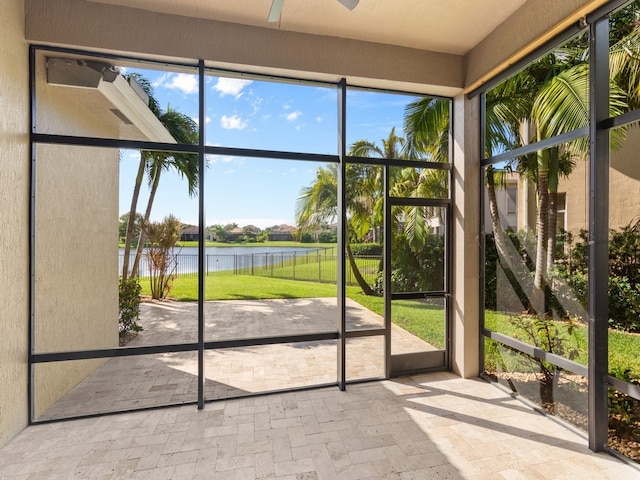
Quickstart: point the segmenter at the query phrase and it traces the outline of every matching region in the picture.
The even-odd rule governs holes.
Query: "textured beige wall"
[[[28,423],[27,394],[28,327],[29,321],[28,289],[29,285],[28,268],[29,157],[28,137],[29,113],[28,100],[28,49],[24,37],[23,0],[8,0],[2,3],[0,18],[0,201],[2,212],[0,219],[0,230],[4,239],[0,242],[0,273],[4,282],[0,291],[0,422],[0,447]]]
[[[78,0],[27,0],[27,38],[34,41],[63,44],[158,56],[193,59],[202,58],[217,65],[256,70],[266,73],[304,72],[309,78],[336,81],[343,77],[357,84],[368,86],[404,88],[417,91],[452,96],[462,90],[464,78],[463,58],[459,56],[338,38],[305,34],[163,14]]]
[[[452,365],[453,371],[465,378],[476,377],[479,373],[479,344],[480,340],[479,321],[479,262],[480,246],[479,242],[480,168],[480,138],[478,128],[480,109],[479,97],[468,101],[463,94],[454,98],[453,117],[454,124],[453,169],[453,265],[453,284]]]
[[[36,353],[118,347],[118,246],[118,150],[56,145],[38,145],[36,151],[36,230],[35,349]],[[37,58],[37,87],[38,131],[91,136],[117,136],[117,131],[106,130],[99,114],[86,110],[81,103],[74,100],[74,88],[47,85],[45,79],[44,58]],[[35,379],[36,417],[91,373],[103,360],[63,362],[37,366]]]
[[[467,91],[476,88],[489,79],[577,22],[586,15],[607,2],[607,0],[528,0],[525,4],[466,55],[466,71],[465,86]]]
[[[640,149],[640,131],[637,127],[629,130],[626,141],[621,149],[611,153],[610,183],[609,206],[609,228],[618,229],[640,219],[640,159],[637,154]],[[588,176],[588,161],[578,160],[569,178],[560,180],[559,192],[566,192],[567,204],[567,230],[575,234],[581,229],[588,229],[588,193],[589,189]]]

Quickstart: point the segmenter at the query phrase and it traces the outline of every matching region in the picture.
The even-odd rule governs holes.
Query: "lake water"
[[[253,247],[239,246],[231,247],[206,247],[205,251],[207,272],[226,271],[262,267],[281,264],[295,257],[314,255],[320,252],[325,252],[325,248],[312,247],[258,246]],[[177,259],[176,273],[180,274],[197,273],[198,269],[198,247],[176,247],[173,251]],[[147,259],[143,256],[140,262],[139,276],[148,276]],[[120,249],[119,271],[121,271],[124,254],[124,249]],[[335,249],[328,249],[327,253],[335,253]],[[131,264],[135,255],[135,250],[131,256]]]

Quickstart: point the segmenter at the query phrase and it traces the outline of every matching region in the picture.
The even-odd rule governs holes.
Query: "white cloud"
[[[230,163],[235,161],[237,163],[241,163],[235,157],[229,156],[223,156],[207,155],[207,164],[210,165],[210,166],[220,162],[223,163]],[[218,146],[220,145],[215,145]]]
[[[255,99],[250,104],[253,110],[250,116],[255,116],[261,108],[261,104],[263,103],[264,99],[260,97],[255,97]]]
[[[318,116],[317,118],[316,116],[316,121],[319,122],[323,122],[324,118],[320,116]]]
[[[302,112],[297,110],[295,111],[285,115],[285,118],[289,121],[294,121],[298,119],[302,114]]]
[[[220,120],[220,125],[225,129],[236,129],[241,130],[245,128],[248,123],[240,118],[239,116],[235,115],[229,116],[223,115]]]
[[[205,119],[205,123],[207,124],[211,122],[211,118],[208,116],[206,116]],[[199,125],[199,118],[193,117],[192,117],[192,119],[195,123]]]
[[[246,80],[230,78],[222,77],[217,79],[217,81],[213,88],[222,96],[229,95],[239,98],[242,94],[242,89],[253,82],[250,80]]]
[[[172,73],[164,74],[154,85],[166,88],[179,90],[186,94],[194,94],[198,92],[198,81],[196,76],[183,73],[174,74]]]

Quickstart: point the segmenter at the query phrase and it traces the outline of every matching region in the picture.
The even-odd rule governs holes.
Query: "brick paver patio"
[[[191,405],[32,426],[27,428],[0,451],[0,479],[134,479],[171,480],[238,479],[309,480],[362,479],[439,480],[537,479],[541,480],[580,479],[616,480],[640,478],[640,471],[606,454],[594,454],[587,449],[585,439],[507,395],[501,390],[481,380],[461,379],[450,373],[439,373],[348,386],[345,393],[335,387],[208,403],[201,412]]]
[[[41,420],[197,401],[197,352],[180,352],[140,356],[111,358],[80,384],[37,419]],[[235,397],[253,393],[335,383],[337,378],[336,341],[324,341],[232,348],[205,352],[205,398],[212,399]],[[337,306],[335,297],[301,299],[216,301],[205,303],[205,341],[211,341],[336,331]],[[197,342],[197,304],[188,302],[142,303],[140,321],[144,329],[129,345],[134,346],[161,345]],[[347,340],[347,379],[383,378],[383,338],[378,336]],[[382,328],[383,318],[347,298],[347,329]],[[392,330],[392,352],[397,353],[432,350],[432,346],[395,325]]]

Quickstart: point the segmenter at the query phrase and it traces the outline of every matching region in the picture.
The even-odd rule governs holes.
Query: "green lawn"
[[[307,281],[311,282],[336,283],[337,262],[335,254],[330,252],[323,252],[317,253],[313,252],[307,255],[300,255],[293,258],[288,256],[280,262],[276,256],[274,262],[278,265],[250,268],[245,268],[237,273],[251,274],[252,269],[254,275],[268,277]],[[371,286],[374,282],[379,268],[379,258],[355,258],[356,263],[361,274]],[[348,285],[358,285],[352,273],[350,266],[347,261],[347,269],[346,273]]]
[[[254,275],[235,275],[231,272],[220,272],[206,276],[205,291],[205,300],[260,299],[326,297],[336,297],[336,283],[329,283],[330,278],[322,278],[327,283],[276,278]],[[395,300],[392,306],[392,322],[438,348],[444,348],[444,309],[439,303],[413,300]],[[631,377],[640,379],[640,335],[614,331],[609,332],[609,372],[621,372],[627,368],[631,369]],[[485,315],[485,326],[489,329],[528,343],[532,342],[508,320],[508,315],[487,311]],[[180,301],[197,301],[198,281],[197,276],[183,276],[175,279],[170,296]],[[347,297],[382,316],[384,308],[382,297],[364,295],[357,286],[346,286]],[[576,348],[579,354],[573,361],[587,365],[587,325],[577,325],[574,330],[574,335],[566,341],[571,348]],[[487,364],[495,363],[498,359],[490,356],[499,354],[494,349],[488,348]],[[564,322],[555,322],[562,336],[569,338]],[[143,294],[149,294],[149,284],[145,279],[141,279]],[[285,266],[279,271],[282,275],[293,266]],[[298,274],[303,272],[302,265],[296,265]],[[321,268],[329,266],[322,264]]]
[[[609,372],[615,373],[623,371],[627,368],[631,369],[631,377],[640,379],[640,335],[611,330],[609,330]],[[572,337],[567,332],[567,324],[559,321],[554,323],[570,348],[576,347],[579,353],[573,360],[585,366],[588,361],[588,330],[586,325],[582,324],[576,325]],[[515,327],[509,320],[509,315],[492,311],[485,311],[485,328],[512,337],[517,338],[526,343],[532,343],[523,332]],[[489,362],[494,363],[497,359],[489,358]]]

